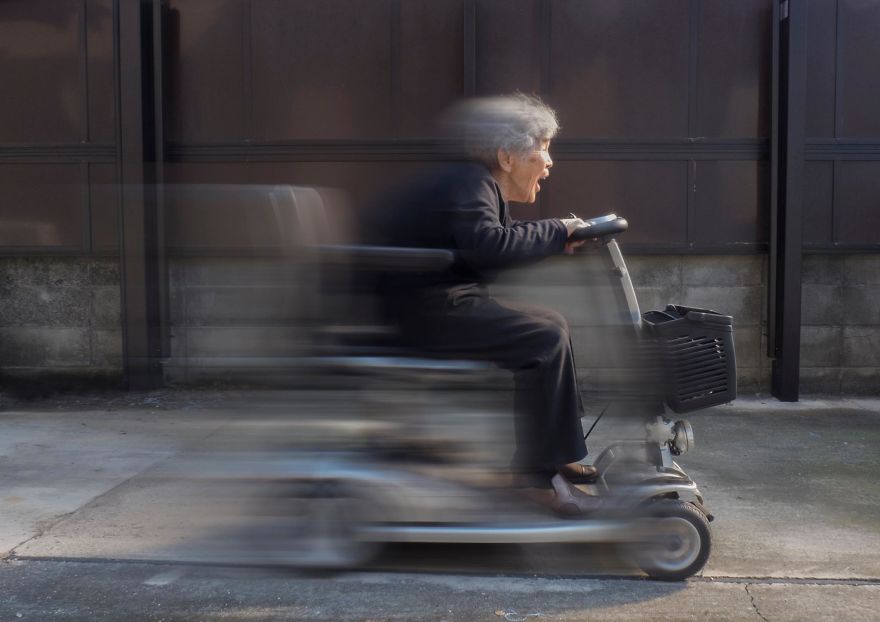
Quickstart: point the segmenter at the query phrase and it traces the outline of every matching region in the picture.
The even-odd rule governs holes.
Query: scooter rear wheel
[[[655,525],[653,537],[634,548],[636,561],[640,568],[651,578],[668,581],[680,581],[692,576],[701,570],[707,561],[711,551],[711,531],[705,514],[692,504],[681,500],[662,500],[653,503],[648,509],[650,517]]]
[[[272,563],[303,571],[333,572],[359,567],[367,562],[377,553],[378,544],[358,539],[358,530],[369,514],[366,503],[347,487],[337,482],[301,482],[285,485],[271,504],[271,526],[263,535],[265,544],[270,548],[267,556]]]

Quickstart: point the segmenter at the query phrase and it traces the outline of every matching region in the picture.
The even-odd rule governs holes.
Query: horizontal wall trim
[[[322,140],[318,141],[294,141],[279,143],[216,143],[186,144],[168,143],[166,154],[169,161],[323,161],[350,161],[373,160],[377,161],[428,160],[446,160],[461,156],[450,143],[441,141],[346,141]]]
[[[880,159],[880,142],[874,141],[829,139],[830,140],[807,139],[805,146],[805,156],[807,160],[815,161],[836,160],[876,161]]]
[[[78,162],[82,161],[99,162],[113,162],[116,158],[116,146],[111,144],[0,144],[0,162],[20,162],[25,163],[38,162]]]
[[[302,161],[440,161],[460,158],[461,154],[452,143],[444,141],[385,141],[292,141],[280,143],[230,143],[192,144],[172,143],[168,145],[167,160],[178,162]],[[646,141],[626,140],[555,140],[552,150],[553,157],[558,160],[764,160],[768,158],[769,149],[767,140],[746,140],[712,141],[700,139],[666,139]]]
[[[0,257],[19,257],[42,256],[80,256],[85,257],[97,255],[97,253],[90,253],[87,249],[82,246],[55,246],[51,247],[27,246],[0,246]]]
[[[169,144],[168,159],[174,161],[369,161],[446,160],[461,156],[450,144],[442,141],[293,141],[282,143],[235,143]],[[553,155],[557,160],[600,159],[692,160],[766,159],[768,152],[767,140],[742,140],[664,139],[647,141],[627,140],[557,140],[553,146]],[[0,144],[0,162],[64,162],[93,161],[114,162],[116,157],[115,144]],[[804,153],[809,160],[880,160],[880,142],[838,139],[807,139]]]
[[[554,143],[553,154],[556,159],[624,159],[673,160],[766,160],[769,156],[769,142],[763,139],[747,140],[712,140],[696,139],[672,139],[641,141],[629,140],[561,140]]]
[[[703,245],[671,246],[652,244],[631,244],[621,241],[620,247],[626,254],[633,255],[641,254],[652,255],[742,255],[765,254],[768,249],[768,243],[746,243],[725,245],[709,244]]]
[[[880,244],[869,245],[849,244],[809,245],[804,243],[803,248],[803,254],[819,254],[880,254]]]

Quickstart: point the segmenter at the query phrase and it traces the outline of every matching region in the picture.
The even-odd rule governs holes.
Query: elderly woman
[[[405,337],[422,348],[487,359],[514,373],[517,449],[514,463],[519,479],[562,515],[582,515],[597,508],[598,498],[587,495],[571,484],[594,478],[595,470],[579,463],[587,454],[580,420],[583,415],[568,325],[558,312],[537,307],[503,304],[492,297],[487,288],[497,270],[531,262],[572,250],[568,237],[583,222],[577,219],[512,220],[507,202],[534,203],[542,182],[549,177],[553,162],[548,151],[559,126],[554,111],[535,97],[519,95],[471,100],[454,109],[448,120],[452,129],[459,133],[469,160],[453,165],[394,200],[383,227],[383,243],[400,246],[453,249],[458,260],[447,271],[394,277],[390,290],[390,304]]]

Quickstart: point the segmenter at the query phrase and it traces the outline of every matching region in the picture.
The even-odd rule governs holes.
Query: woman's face
[[[540,191],[540,182],[548,177],[553,163],[549,153],[550,141],[546,140],[540,142],[532,152],[522,155],[515,155],[511,160],[511,169],[509,173],[508,196],[505,197],[511,201],[527,203],[535,203],[537,193]]]

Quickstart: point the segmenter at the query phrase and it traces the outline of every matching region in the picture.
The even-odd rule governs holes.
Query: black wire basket
[[[664,311],[650,311],[643,313],[642,317],[649,333],[654,339],[659,349],[660,364],[664,367],[664,382],[666,386],[666,402],[673,411],[682,413],[730,402],[736,398],[736,363],[733,339],[733,318],[710,310],[674,305],[668,305]]]

